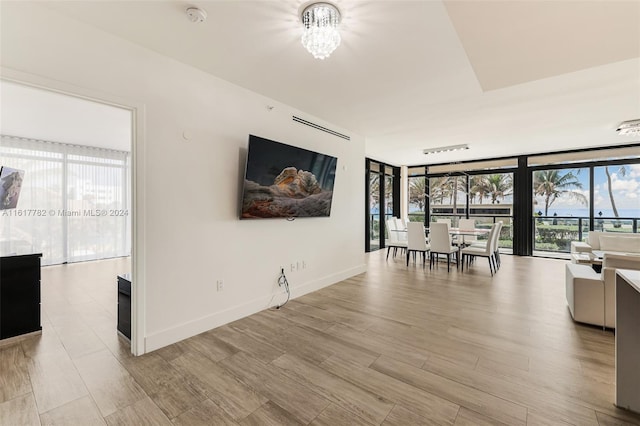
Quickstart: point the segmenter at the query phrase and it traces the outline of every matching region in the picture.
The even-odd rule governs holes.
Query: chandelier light
[[[329,3],[321,2],[311,4],[304,9],[301,16],[303,26],[302,45],[317,59],[326,59],[340,45],[341,38],[337,28],[340,22],[341,16],[339,10],[333,5]]]

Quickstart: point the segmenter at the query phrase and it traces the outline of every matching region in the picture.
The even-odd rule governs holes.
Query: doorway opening
[[[2,102],[2,123],[0,149],[1,166],[21,171],[22,181],[18,202],[12,208],[0,211],[0,256],[41,253],[41,319],[44,333],[54,331],[66,347],[74,347],[73,339],[87,339],[86,346],[98,349],[100,342],[113,351],[118,323],[117,275],[132,273],[133,211],[132,154],[135,135],[135,110],[121,106],[48,87],[37,87],[17,81],[1,80]],[[135,318],[129,314],[128,323],[132,325],[130,338],[135,343]]]

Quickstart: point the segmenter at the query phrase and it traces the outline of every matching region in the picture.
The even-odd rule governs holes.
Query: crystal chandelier
[[[325,59],[340,45],[341,38],[337,28],[341,18],[339,10],[333,5],[328,3],[321,2],[311,4],[304,9],[301,17],[303,25],[302,45],[317,59]]]

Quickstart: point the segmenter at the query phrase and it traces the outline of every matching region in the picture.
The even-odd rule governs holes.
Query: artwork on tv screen
[[[3,166],[0,166],[0,210],[16,208],[21,189],[23,179],[24,175],[24,171]]]
[[[336,168],[338,158],[250,135],[241,210],[241,218],[285,218],[308,217],[326,217],[330,215]]]

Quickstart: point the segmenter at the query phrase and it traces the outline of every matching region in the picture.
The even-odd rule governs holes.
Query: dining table
[[[477,237],[487,235],[490,231],[490,229],[481,228],[467,229],[468,230],[457,228],[449,228],[449,234],[453,236],[475,236]]]
[[[453,236],[474,236],[478,237],[480,236],[487,235],[490,231],[490,229],[480,228],[468,229],[468,230],[457,228],[449,228],[449,234]],[[404,229],[398,229],[394,230],[390,230],[390,232],[396,232],[400,234],[406,234],[408,230]],[[429,231],[429,227],[425,227],[425,232],[428,236]]]

